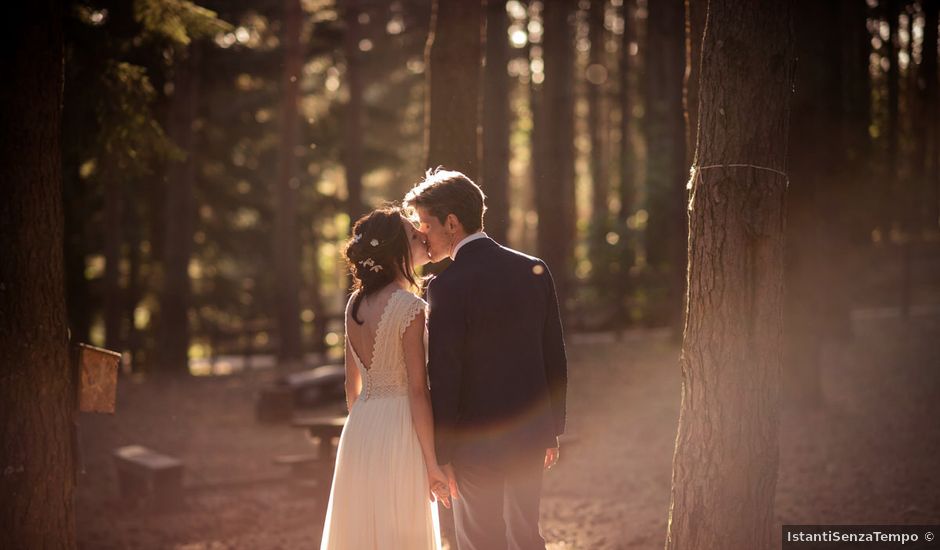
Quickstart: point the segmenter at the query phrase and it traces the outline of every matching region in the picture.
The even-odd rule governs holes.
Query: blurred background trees
[[[505,244],[544,257],[556,276],[568,330],[619,330],[633,326],[667,327],[678,332],[683,321],[687,232],[686,186],[697,129],[698,73],[706,2],[693,0],[496,1],[452,13],[438,5],[435,39],[427,51],[432,0],[86,1],[70,2],[64,20],[66,63],[63,135],[66,277],[72,337],[124,351],[134,372],[227,373],[233,363],[208,361],[228,354],[268,354],[285,366],[322,361],[341,353],[341,314],[349,282],[339,255],[351,221],[370,208],[399,199],[432,163],[469,170],[490,197],[486,229]],[[938,253],[938,153],[937,0],[839,0],[798,3],[795,34],[798,63],[787,159],[790,169],[786,257],[787,377],[794,396],[814,401],[814,366],[825,340],[844,333],[850,304],[897,307],[900,315],[938,297],[918,266]],[[478,128],[475,142],[452,140],[448,123]],[[449,151],[476,151],[480,165],[447,160]],[[453,115],[425,118],[436,107],[457,109]]]

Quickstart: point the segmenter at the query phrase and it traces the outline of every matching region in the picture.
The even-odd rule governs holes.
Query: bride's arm
[[[362,387],[361,375],[354,359],[349,338],[349,330],[352,305],[355,294],[348,301],[344,315],[345,349],[345,392],[346,396],[347,410],[351,411],[354,404],[360,394]]]
[[[414,424],[426,465],[429,469],[429,474],[435,474],[439,471],[434,442],[433,416],[427,379],[425,347],[424,340],[425,314],[421,310],[405,330],[403,337],[403,349],[408,381],[408,394]]]
[[[346,396],[347,410],[351,411],[354,404],[358,398],[362,388],[361,375],[355,363],[351,350],[348,335],[345,340],[345,392]]]

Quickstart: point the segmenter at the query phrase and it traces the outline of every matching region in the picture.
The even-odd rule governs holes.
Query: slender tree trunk
[[[347,192],[347,209],[350,219],[350,227],[366,212],[362,197],[362,177],[363,119],[364,115],[363,96],[363,87],[361,73],[361,54],[359,47],[361,36],[361,25],[358,20],[360,12],[360,0],[344,0],[344,19],[346,27],[343,45],[346,62],[346,74],[349,98],[346,108],[343,159],[345,169]]]
[[[510,218],[509,203],[509,156],[510,110],[509,106],[510,80],[507,69],[509,58],[509,49],[507,36],[509,20],[506,10],[506,0],[488,0],[486,7],[486,57],[483,93],[483,176],[482,187],[487,197],[486,231],[493,239],[506,244]]]
[[[574,220],[572,215],[574,202],[574,103],[573,80],[574,65],[573,42],[573,27],[569,19],[574,7],[570,2],[546,2],[543,10],[544,32],[544,68],[545,78],[542,88],[543,129],[541,133],[545,149],[545,177],[536,190],[539,222],[537,252],[552,271],[560,304],[564,307],[568,296],[569,264],[573,254]]]
[[[668,324],[678,327],[682,314],[682,304],[684,283],[686,234],[684,211],[687,176],[685,142],[686,138],[683,105],[683,81],[685,68],[684,11],[684,0],[659,0],[648,5],[649,15],[647,23],[646,122],[648,159],[646,182],[649,218],[646,234],[647,261],[663,282],[663,310],[653,312],[653,321],[658,324]]]
[[[751,550],[771,547],[775,538],[773,507],[778,465],[779,385],[783,295],[784,208],[787,179],[775,171],[785,171],[789,96],[792,85],[791,21],[789,3],[772,0],[710,0],[703,49],[699,110],[700,128],[694,164],[702,168],[693,182],[689,207],[688,309],[681,360],[682,394],[674,460],[666,550]],[[733,168],[724,164],[748,164]]]
[[[586,73],[587,87],[587,98],[589,113],[589,129],[591,145],[591,174],[593,187],[592,198],[592,222],[597,226],[595,231],[596,245],[603,246],[609,212],[609,179],[607,167],[606,134],[608,120],[605,94],[607,83],[605,36],[604,18],[606,1],[602,0],[592,0],[588,11],[589,24],[590,58]]]
[[[122,310],[122,291],[120,281],[121,250],[124,238],[123,231],[124,225],[122,212],[124,208],[122,186],[116,178],[117,174],[110,174],[105,176],[108,180],[105,186],[105,218],[106,222],[104,250],[105,261],[104,290],[105,347],[117,350],[123,348],[123,340],[121,332]]]
[[[441,166],[462,172],[474,181],[478,179],[480,171],[479,120],[480,75],[481,71],[483,10],[480,2],[460,2],[444,0],[433,0],[431,30],[429,34],[425,53],[428,78],[428,104],[426,110],[426,147],[429,167]]]
[[[622,10],[624,26],[620,48],[619,66],[620,72],[620,107],[621,111],[620,132],[621,136],[620,167],[620,186],[619,190],[620,206],[618,216],[622,225],[633,212],[635,205],[635,183],[634,179],[636,158],[635,145],[632,139],[634,114],[634,65],[632,61],[633,57],[631,50],[636,41],[635,19],[636,15],[635,0],[624,0]]]
[[[69,361],[64,277],[62,180],[60,139],[63,92],[63,11],[60,2],[40,1],[14,7],[3,25],[3,46],[0,50],[0,70],[7,81],[0,91],[0,130],[5,138],[0,145],[0,302],[0,346],[4,351],[0,374],[0,548],[76,549],[74,513],[74,451],[75,384]]]
[[[900,75],[898,58],[899,48],[898,29],[900,9],[900,0],[885,0],[887,22],[889,26],[889,38],[886,44],[886,55],[889,61],[888,80],[888,115],[886,132],[888,141],[887,162],[887,180],[884,187],[886,195],[883,203],[888,219],[884,229],[889,232],[892,227],[904,214],[900,211],[903,204],[901,191],[898,179],[899,133],[899,85]]]
[[[64,185],[65,217],[65,236],[64,241],[67,308],[72,339],[77,342],[89,342],[92,306],[88,282],[85,277],[86,259],[86,225],[87,183],[77,175],[78,166],[64,166],[65,174],[72,173],[72,185]],[[70,167],[75,171],[69,172]]]
[[[294,152],[299,143],[299,88],[303,58],[300,40],[302,17],[300,0],[285,0],[284,39],[284,68],[282,79],[281,141],[279,149],[279,175],[276,194],[275,255],[275,267],[279,280],[276,299],[276,314],[279,338],[278,355],[279,365],[288,368],[298,364],[302,359],[299,306],[300,286],[299,244],[297,238],[297,207],[300,183],[297,157]]]
[[[127,286],[123,307],[124,321],[127,327],[126,340],[126,348],[129,352],[131,364],[135,370],[140,370],[141,335],[135,324],[136,308],[140,301],[142,292],[141,275],[142,254],[141,253],[142,229],[140,225],[141,215],[141,208],[133,199],[140,196],[127,192],[125,187],[125,203],[128,207],[123,222],[127,229],[128,257],[129,268]]]
[[[686,32],[686,59],[684,103],[686,120],[686,150],[687,164],[691,165],[697,135],[698,123],[698,90],[701,61],[701,51],[708,0],[685,0]]]
[[[922,53],[922,62],[920,68],[924,110],[924,117],[927,133],[924,137],[925,143],[922,162],[924,177],[924,188],[921,212],[924,228],[928,230],[937,230],[940,225],[940,93],[938,93],[938,16],[940,12],[940,0],[925,0],[923,3],[925,20]]]
[[[798,0],[793,4],[801,17],[795,22],[798,63],[791,132],[790,167],[791,184],[787,204],[788,233],[786,257],[786,274],[788,297],[785,307],[786,332],[785,341],[785,378],[788,400],[804,406],[816,406],[822,403],[820,364],[822,347],[835,322],[837,298],[846,282],[839,284],[833,255],[842,252],[835,246],[840,214],[828,208],[831,198],[837,196],[842,176],[844,148],[841,143],[841,74],[839,34],[826,31],[832,23],[839,21],[839,4],[832,2],[816,2],[812,0]]]
[[[173,163],[168,171],[165,193],[164,221],[164,283],[160,310],[161,342],[159,347],[160,369],[166,373],[188,375],[188,351],[190,340],[189,310],[191,299],[191,290],[188,269],[192,254],[195,217],[195,169],[196,141],[193,126],[198,110],[199,66],[199,47],[192,44],[181,56],[174,79],[174,94],[169,123],[169,135],[186,155],[185,161]]]

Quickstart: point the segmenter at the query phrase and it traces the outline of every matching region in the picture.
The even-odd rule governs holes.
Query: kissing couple
[[[559,307],[551,274],[543,261],[499,244],[482,232],[485,197],[481,189],[461,172],[434,169],[404,197],[404,208],[382,208],[357,220],[343,252],[353,277],[353,291],[345,310],[346,397],[349,415],[340,439],[320,550],[420,550],[441,548],[437,500],[454,511],[458,550],[545,550],[539,527],[539,509],[543,472],[559,460],[558,436],[565,430],[567,364]],[[419,266],[449,258],[454,261],[426,285],[427,302],[420,297],[424,281],[415,272]]]

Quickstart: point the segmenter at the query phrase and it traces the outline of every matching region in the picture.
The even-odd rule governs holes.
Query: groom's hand
[[[448,479],[448,483],[450,492],[451,499],[455,499],[459,498],[459,490],[454,470],[451,464],[442,465],[441,468]]]
[[[544,469],[550,469],[558,462],[560,455],[560,449],[557,445],[556,447],[546,449],[544,464]]]

